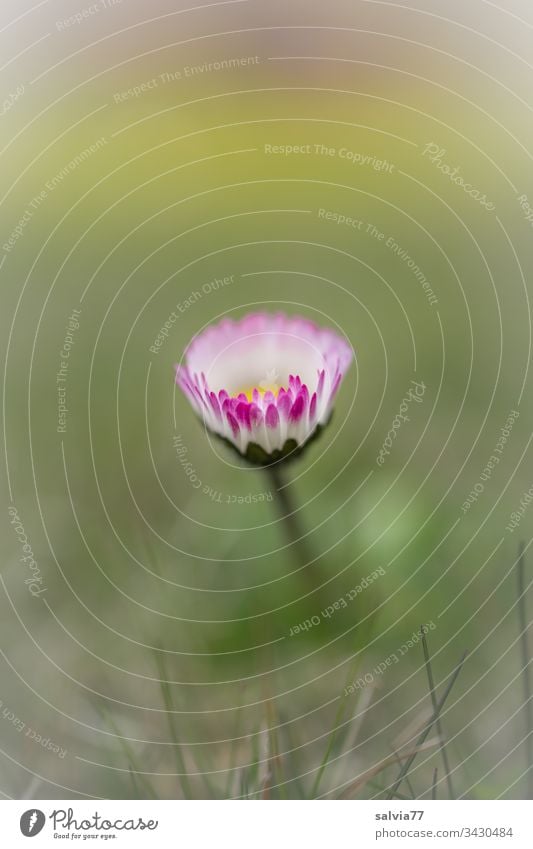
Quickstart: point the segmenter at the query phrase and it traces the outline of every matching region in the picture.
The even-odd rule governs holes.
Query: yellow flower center
[[[269,384],[263,381],[260,386],[252,386],[245,388],[239,389],[234,395],[245,394],[249,402],[253,402],[253,393],[256,388],[258,392],[262,397],[266,392],[270,391],[276,396],[280,388],[277,384],[273,383]]]

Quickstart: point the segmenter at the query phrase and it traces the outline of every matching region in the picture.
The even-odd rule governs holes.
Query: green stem
[[[319,577],[316,570],[316,563],[311,562],[317,558],[312,556],[307,545],[304,532],[301,527],[297,515],[297,511],[283,473],[280,462],[264,467],[269,477],[274,496],[282,522],[287,540],[300,566],[301,573],[312,586],[312,590],[316,590],[319,584]]]

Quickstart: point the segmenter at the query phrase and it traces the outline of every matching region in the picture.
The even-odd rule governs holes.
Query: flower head
[[[279,314],[255,313],[236,321],[226,319],[209,327],[192,340],[185,354],[185,365],[177,367],[176,381],[208,429],[226,440],[242,455],[252,462],[266,465],[295,453],[326,424],[330,417],[335,396],[343,376],[352,361],[352,349],[344,339],[330,329],[320,328],[307,319]]]

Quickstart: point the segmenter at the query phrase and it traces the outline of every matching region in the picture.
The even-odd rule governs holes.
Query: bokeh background
[[[311,2],[246,0],[211,3],[127,0],[3,2],[0,11],[0,278],[3,395],[0,662],[0,791],[14,798],[339,797],[364,775],[353,795],[379,796],[398,772],[395,753],[411,749],[432,707],[420,640],[400,654],[421,624],[427,624],[435,687],[440,697],[464,650],[470,651],[441,717],[455,796],[473,798],[528,797],[527,622],[531,524],[531,339],[533,80],[533,11],[525,0]],[[174,383],[174,369],[190,339],[210,322],[260,309],[303,315],[344,333],[356,351],[356,363],[344,381],[331,426],[286,473],[320,581],[311,589],[279,522],[276,493],[263,471],[244,467],[226,449],[210,441]],[[433,730],[433,745],[419,754],[402,793],[446,797],[450,788]],[[376,459],[413,380],[426,387],[380,466]],[[330,617],[321,613],[378,569],[378,578]],[[175,309],[180,314],[155,354],[154,341]],[[291,628],[313,616],[320,623],[291,636]],[[522,573],[516,564],[520,541],[526,546]]]

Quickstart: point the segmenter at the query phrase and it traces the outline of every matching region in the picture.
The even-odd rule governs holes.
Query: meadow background
[[[441,696],[465,649],[470,651],[441,715],[454,795],[471,798],[528,797],[528,612],[531,469],[531,320],[532,88],[532,11],[526,2],[306,2],[151,3],[4,2],[0,11],[0,244],[3,401],[0,659],[0,792],[14,798],[247,797],[380,796],[398,774],[396,759],[412,749],[432,710],[422,647],[412,636],[425,623],[436,692]],[[355,348],[356,362],[343,384],[331,426],[286,473],[320,582],[311,588],[280,523],[271,482],[261,470],[247,468],[207,436],[174,383],[174,369],[190,339],[210,322],[260,309],[299,314],[340,330]],[[450,793],[435,726],[400,792],[445,797]],[[426,386],[380,467],[376,459],[413,380]],[[321,613],[376,571],[378,577],[330,616]],[[14,510],[36,563],[33,576],[15,532]],[[180,315],[154,354],[154,341],[176,307]],[[291,629],[314,616],[320,623],[291,636]],[[271,152],[272,146],[300,146],[300,153]],[[499,443],[498,464],[481,478]],[[526,548],[521,574],[516,561],[521,540]],[[68,410],[60,420],[58,387]],[[458,175],[476,191],[467,195]]]

